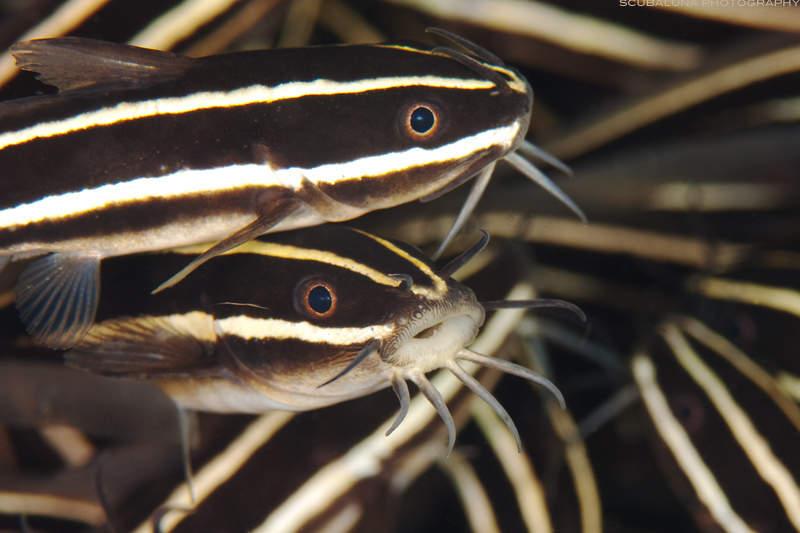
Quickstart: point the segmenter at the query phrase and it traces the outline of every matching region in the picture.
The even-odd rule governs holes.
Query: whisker
[[[466,372],[453,360],[448,360],[446,366],[462,383],[489,405],[506,425],[514,437],[517,447],[518,452],[521,452],[521,440],[517,429],[513,421],[508,413],[496,398],[472,376]]]
[[[559,389],[549,380],[543,376],[519,365],[503,360],[485,356],[464,348],[455,355],[455,358],[470,361],[479,365],[499,370],[503,372],[523,378],[543,386],[551,392],[556,398],[561,406],[562,410],[566,409],[565,399]]]
[[[447,39],[460,46],[477,57],[489,63],[499,66],[504,66],[505,64],[499,57],[476,44],[458,35],[443,29],[434,27],[428,27],[425,31],[432,34],[438,35]]]
[[[485,248],[489,241],[489,236],[487,232],[481,229],[482,238],[475,244],[460,254],[449,262],[442,268],[437,271],[437,275],[443,278],[448,278],[467,263]]]
[[[551,180],[530,162],[517,153],[513,152],[505,155],[503,158],[510,164],[529,179],[536,183],[558,199],[578,216],[581,221],[585,224],[588,222],[586,216],[578,206]]]
[[[408,387],[404,379],[400,376],[394,375],[392,378],[391,384],[400,404],[400,410],[397,415],[391,426],[387,431],[385,435],[388,436],[400,425],[405,418],[409,410],[410,398]]]
[[[571,177],[574,175],[573,170],[554,156],[543,150],[534,144],[528,141],[523,139],[517,149],[517,151],[527,156],[544,161],[554,167]]]
[[[488,184],[495,168],[496,162],[492,162],[481,171],[475,181],[455,221],[437,250],[431,257],[434,260],[438,259],[450,244],[457,234],[463,228],[467,221],[474,211]]]
[[[472,56],[451,48],[445,47],[436,47],[431,50],[432,53],[447,56],[459,62],[487,80],[493,83],[498,92],[503,93],[507,93],[511,91],[509,83],[500,73],[495,70],[490,68]]]
[[[412,370],[407,375],[417,386],[420,391],[437,411],[447,428],[449,438],[448,443],[447,451],[445,456],[449,456],[454,446],[456,433],[455,425],[451,414],[449,411],[443,398],[439,392],[422,373],[417,370]]]
[[[374,353],[379,353],[381,342],[379,339],[371,339],[356,355],[353,359],[347,366],[347,367],[334,377],[317,387],[317,388],[321,388],[337,380],[348,373],[352,370],[368,357]]]
[[[492,176],[496,165],[496,161],[486,166],[478,175],[455,221],[435,253],[431,256],[434,260],[438,259],[465,225],[468,219],[472,215]],[[542,187],[572,210],[585,225],[587,218],[580,208],[551,180],[529,161],[517,153],[513,152],[502,157],[515,168],[531,180]],[[558,159],[528,141],[522,140],[516,151],[541,160],[560,170],[570,176],[574,175],[572,170]],[[427,199],[432,199],[444,192],[444,190],[431,195]]]
[[[586,316],[582,310],[575,304],[563,300],[555,299],[534,299],[530,300],[503,300],[480,302],[486,312],[499,309],[537,308],[562,308],[571,311],[579,317],[582,321],[586,322]]]

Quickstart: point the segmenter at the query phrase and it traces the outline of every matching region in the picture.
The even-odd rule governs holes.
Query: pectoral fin
[[[214,374],[219,367],[215,352],[215,336],[212,316],[200,312],[193,312],[183,315],[128,317],[105,321],[94,326],[79,344],[65,355],[67,366],[93,373],[125,377],[170,379],[202,376]]]
[[[155,294],[178,283],[199,266],[215,256],[222,254],[264,233],[290,215],[300,207],[300,202],[296,197],[284,195],[271,201],[268,205],[269,209],[267,213],[260,216],[254,221],[230,236],[221,241],[198,256],[179,272],[158,287],[152,292]]]
[[[36,340],[56,349],[69,348],[83,338],[93,324],[98,302],[100,256],[96,254],[74,253],[56,253],[35,260],[22,271],[15,288],[17,308],[29,334]]]
[[[295,193],[298,198],[304,202],[316,212],[327,219],[334,219],[337,212],[341,210],[342,204],[331,197],[305,176],[301,174],[301,186]]]

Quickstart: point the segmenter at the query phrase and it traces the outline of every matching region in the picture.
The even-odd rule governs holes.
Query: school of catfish
[[[703,53],[689,70],[630,68],[618,60],[542,48],[537,39],[447,22],[526,70],[532,84],[489,52],[444,31],[427,38],[439,46],[405,42],[238,53],[196,59],[108,42],[65,37],[14,44],[23,94],[54,93],[0,103],[0,256],[6,283],[18,273],[16,311],[3,293],[7,349],[0,363],[0,530],[25,531],[102,528],[124,531],[150,516],[141,531],[172,531],[179,508],[193,507],[177,530],[273,531],[274,515],[293,515],[296,530],[328,531],[353,509],[362,509],[358,530],[440,531],[460,521],[475,531],[491,531],[474,519],[495,513],[500,531],[800,531],[799,414],[790,379],[796,318],[762,296],[748,300],[749,291],[790,294],[797,274],[789,253],[796,242],[796,129],[789,119],[773,131],[756,127],[759,109],[789,109],[790,78],[763,81],[774,65],[750,30],[719,22],[704,26],[693,15],[666,14],[659,9],[613,10],[584,1],[585,23],[620,22]],[[148,386],[170,413],[205,411],[292,416],[284,410],[327,408],[298,416],[216,489],[186,490],[177,459],[157,450],[126,456],[145,399],[139,395],[125,415],[111,409],[113,387]],[[392,237],[453,254],[452,236],[463,227],[493,172],[504,161],[552,192],[580,216],[580,210],[527,160],[537,159],[570,173],[522,137],[534,136],[578,169],[568,191],[593,217],[588,227],[566,217],[564,207],[538,203],[529,184],[495,183],[460,243],[478,241],[476,227],[487,229],[497,240],[482,254],[485,237],[455,260],[436,262]],[[497,352],[482,342],[498,330],[498,307],[569,304],[552,301],[491,301],[522,277],[544,293],[581,303],[591,323],[527,315]],[[223,433],[232,445],[246,439],[254,416],[199,415],[203,435],[191,455],[200,479],[212,469]],[[321,474],[345,463],[358,481],[338,495],[296,500]],[[703,76],[758,65],[758,91],[730,89],[722,99]],[[447,506],[466,482],[436,480],[464,464],[475,469],[491,503],[472,498]],[[96,446],[84,467],[52,455],[69,438],[54,432],[63,423]],[[374,234],[322,224],[441,194],[446,213],[413,203],[354,222]],[[73,34],[123,41],[130,36],[104,12]],[[477,174],[469,197],[446,238],[460,192],[444,194]],[[471,375],[471,360],[518,376],[493,387],[493,372]],[[206,29],[174,49],[200,57],[194,44],[212,36]],[[572,132],[592,134],[589,148],[565,149]],[[556,381],[567,399],[537,373],[499,359],[507,354]],[[597,110],[628,122],[586,122]],[[62,507],[41,511],[54,495],[69,495]],[[528,487],[542,485],[542,507],[535,508]],[[685,88],[711,101],[693,108]],[[94,519],[72,512],[84,504],[94,508]],[[324,19],[314,35],[332,42]],[[77,384],[68,402],[59,399],[62,389]],[[771,44],[777,52],[792,39],[785,35]],[[596,52],[614,39],[593,40]],[[531,119],[533,84],[539,102]],[[518,486],[520,473],[537,483]],[[378,24],[392,36],[406,31]],[[399,485],[404,511],[395,511]],[[422,392],[411,398],[406,381]],[[153,505],[142,511],[144,492]],[[747,23],[760,24],[756,9]]]
[[[11,47],[20,68],[37,72],[41,81],[59,88],[57,94],[9,101],[0,106],[0,165],[16,177],[5,181],[0,212],[0,260],[33,259],[20,275],[15,291],[20,316],[33,338],[53,348],[68,349],[68,365],[93,372],[155,380],[184,408],[226,412],[262,412],[269,409],[309,410],[393,386],[402,408],[391,432],[402,420],[410,399],[405,380],[412,380],[445,420],[452,450],[456,430],[443,399],[424,374],[445,367],[490,404],[520,442],[514,423],[497,400],[455,362],[463,358],[544,384],[565,404],[556,386],[528,369],[468,351],[489,308],[555,305],[581,311],[561,301],[501,301],[480,305],[470,290],[449,277],[484,246],[487,239],[443,268],[406,246],[350,230],[308,228],[274,240],[252,240],[260,235],[350,219],[368,212],[443,194],[479,173],[479,182],[440,251],[462,227],[499,159],[505,159],[554,194],[585,221],[578,207],[516,150],[566,168],[524,139],[530,118],[533,90],[520,74],[474,44],[442,30],[433,30],[456,47],[392,44],[318,47],[239,53],[196,59],[118,44],[71,38],[23,42]],[[176,249],[181,252],[147,257],[142,272],[157,271],[163,280],[144,275],[132,285],[149,300],[145,308],[122,308],[112,319],[102,315],[101,263],[113,257]],[[113,288],[115,302],[123,288]]]

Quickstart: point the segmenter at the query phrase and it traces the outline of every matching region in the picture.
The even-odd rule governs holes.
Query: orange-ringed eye
[[[299,286],[295,294],[295,304],[298,311],[311,318],[324,318],[332,315],[335,310],[337,301],[335,289],[329,283],[319,280],[312,280],[303,281]]]
[[[426,104],[415,103],[405,107],[400,116],[402,129],[409,138],[416,140],[426,140],[431,138],[441,129],[442,121],[442,116],[437,106]]]

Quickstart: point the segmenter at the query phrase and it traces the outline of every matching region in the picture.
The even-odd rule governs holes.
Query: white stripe
[[[670,346],[676,358],[693,379],[704,391],[723,418],[741,447],[762,479],[772,487],[781,502],[788,517],[796,529],[800,531],[800,490],[791,474],[783,463],[773,454],[769,444],[756,428],[750,418],[734,399],[723,382],[702,360],[693,350],[685,338],[674,324],[666,324],[662,334]]]
[[[657,430],[693,486],[699,500],[703,502],[717,523],[728,533],[754,533],[732,508],[725,494],[712,473],[702,459],[683,428],[673,415],[667,401],[656,382],[656,372],[652,362],[648,357],[640,354],[634,357],[632,365],[633,373],[641,392],[642,397]]]
[[[324,165],[309,169],[291,168],[275,171],[268,165],[247,164],[200,170],[184,170],[168,175],[155,178],[140,178],[125,182],[59,195],[0,211],[0,228],[4,228],[72,216],[114,205],[154,198],[168,199],[189,195],[230,191],[249,186],[261,187],[284,186],[295,189],[301,185],[303,176],[315,183],[333,184],[345,180],[377,176],[435,163],[462,159],[473,153],[492,146],[510,146],[521,126],[516,122],[510,126],[489,130],[434,149],[413,148],[405,151],[372,156],[345,163]],[[399,204],[412,198],[392,199],[393,203],[379,202],[364,211]],[[360,213],[343,204],[339,220],[356,216]]]
[[[108,206],[153,198],[171,198],[194,194],[219,192],[249,186],[274,186],[278,183],[269,165],[259,165],[251,164],[202,170],[185,170],[157,178],[139,178],[126,182],[104,185],[97,188],[47,197],[35,202],[0,211],[0,228],[27,224],[47,220],[52,220],[98,209]]]
[[[292,99],[315,95],[351,94],[399,87],[422,86],[440,88],[469,89],[489,89],[495,86],[490,81],[430,76],[400,76],[340,82],[323,79],[305,82],[290,82],[272,87],[261,85],[255,85],[230,91],[201,92],[181,97],[169,97],[138,102],[124,102],[114,106],[85,113],[59,121],[41,123],[30,127],[0,135],[0,149],[26,142],[38,138],[45,138],[99,126],[104,126],[126,121],[155,116],[181,114],[205,109],[234,107]]]
[[[218,334],[236,336],[246,340],[259,340],[263,339],[276,340],[292,339],[315,343],[321,343],[335,345],[348,345],[366,342],[375,338],[383,338],[393,332],[395,326],[387,325],[379,325],[360,328],[338,328],[320,327],[304,322],[297,323],[279,319],[261,319],[244,316],[235,316],[216,321]]]
[[[460,160],[471,154],[496,146],[509,150],[520,128],[519,120],[510,125],[482,132],[434,149],[426,149],[417,147],[401,152],[396,152],[362,158],[346,163],[330,164],[308,169],[299,169],[305,177],[316,183],[335,183],[341,180],[362,177],[379,176],[392,171],[404,170],[436,163]]]

